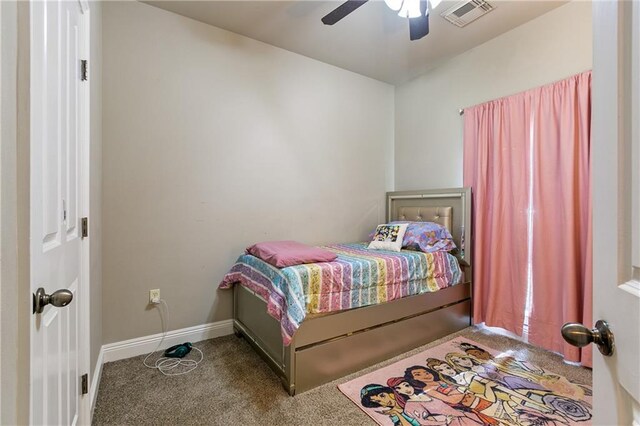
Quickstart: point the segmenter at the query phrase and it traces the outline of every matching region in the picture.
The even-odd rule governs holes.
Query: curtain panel
[[[472,187],[474,210],[474,322],[503,328],[524,337],[531,343],[563,354],[567,360],[580,362],[591,367],[591,348],[579,349],[569,345],[562,338],[560,329],[565,322],[579,322],[591,327],[592,291],[591,192],[590,169],[591,71],[555,83],[466,109],[464,117],[464,185]]]

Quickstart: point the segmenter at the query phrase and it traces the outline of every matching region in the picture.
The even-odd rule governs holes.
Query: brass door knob
[[[578,323],[568,323],[563,326],[561,330],[564,340],[571,345],[578,347],[583,347],[591,343],[595,343],[602,354],[606,356],[613,355],[615,346],[613,333],[606,322],[602,320],[598,320],[593,329],[589,329],[583,325]]]

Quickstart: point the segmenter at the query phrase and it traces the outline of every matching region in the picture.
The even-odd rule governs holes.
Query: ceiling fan
[[[410,40],[418,40],[425,36],[429,33],[429,0],[385,0],[385,2],[392,10],[397,11],[399,16],[409,19]],[[348,0],[322,18],[322,22],[327,25],[333,25],[366,3],[369,0]],[[432,7],[434,5],[432,0]]]

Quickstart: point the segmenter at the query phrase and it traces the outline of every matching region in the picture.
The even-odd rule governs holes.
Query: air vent
[[[442,13],[441,16],[453,24],[461,28],[465,26],[494,9],[495,7],[483,0],[466,0],[456,4]]]

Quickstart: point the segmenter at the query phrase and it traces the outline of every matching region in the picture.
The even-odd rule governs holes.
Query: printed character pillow
[[[408,224],[382,224],[378,226],[371,242],[368,246],[369,249],[386,250],[398,252],[401,250],[404,236],[407,229]]]

